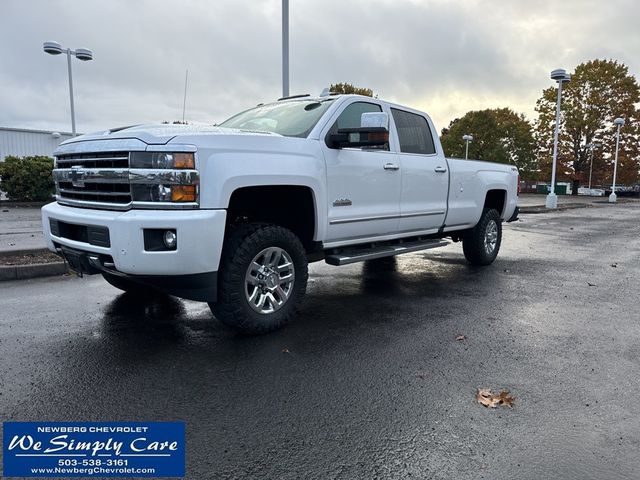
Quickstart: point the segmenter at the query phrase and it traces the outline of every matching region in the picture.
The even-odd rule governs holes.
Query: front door
[[[327,173],[327,188],[328,210],[327,243],[332,242],[397,233],[400,211],[401,171],[398,156],[394,153],[387,150],[351,148],[336,149],[325,147],[325,154]],[[326,135],[336,132],[340,128],[359,128],[362,112],[382,112],[382,107],[378,104],[370,102],[357,101],[346,105]]]

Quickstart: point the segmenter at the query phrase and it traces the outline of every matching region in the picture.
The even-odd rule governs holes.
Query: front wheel
[[[502,221],[498,212],[494,209],[485,209],[478,223],[474,228],[467,232],[463,239],[463,251],[466,258],[473,265],[485,266],[491,264],[495,259],[501,246],[502,228]]]
[[[248,334],[260,334],[275,330],[283,326],[293,318],[297,307],[305,293],[308,275],[308,268],[305,250],[296,235],[287,229],[275,225],[249,224],[236,227],[225,242],[220,267],[217,302],[209,304],[215,316],[225,324]]]

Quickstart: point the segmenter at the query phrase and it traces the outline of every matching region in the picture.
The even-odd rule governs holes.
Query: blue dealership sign
[[[5,422],[3,432],[3,477],[183,477],[185,473],[185,422]]]

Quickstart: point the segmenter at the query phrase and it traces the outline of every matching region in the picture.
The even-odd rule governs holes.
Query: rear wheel
[[[306,253],[299,239],[289,230],[275,225],[249,224],[235,228],[225,242],[220,267],[217,302],[209,304],[216,317],[225,324],[249,334],[260,334],[275,330],[283,326],[293,318],[297,308],[306,290],[308,271]]]
[[[495,259],[498,253],[501,244],[502,230],[502,221],[498,212],[494,209],[485,209],[477,225],[466,234],[463,238],[463,251],[466,258],[473,265],[485,266],[491,264]]]

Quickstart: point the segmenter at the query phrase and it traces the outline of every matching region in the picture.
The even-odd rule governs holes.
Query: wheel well
[[[497,210],[501,217],[504,211],[506,196],[506,190],[489,190],[486,195],[485,199],[484,208],[491,208]]]
[[[230,199],[227,218],[227,224],[233,224],[255,222],[264,222],[279,225],[292,231],[300,240],[305,248],[309,252],[313,250],[314,244],[313,239],[315,231],[315,210],[313,193],[309,187],[287,185],[280,186],[261,186],[245,187],[235,190]]]

